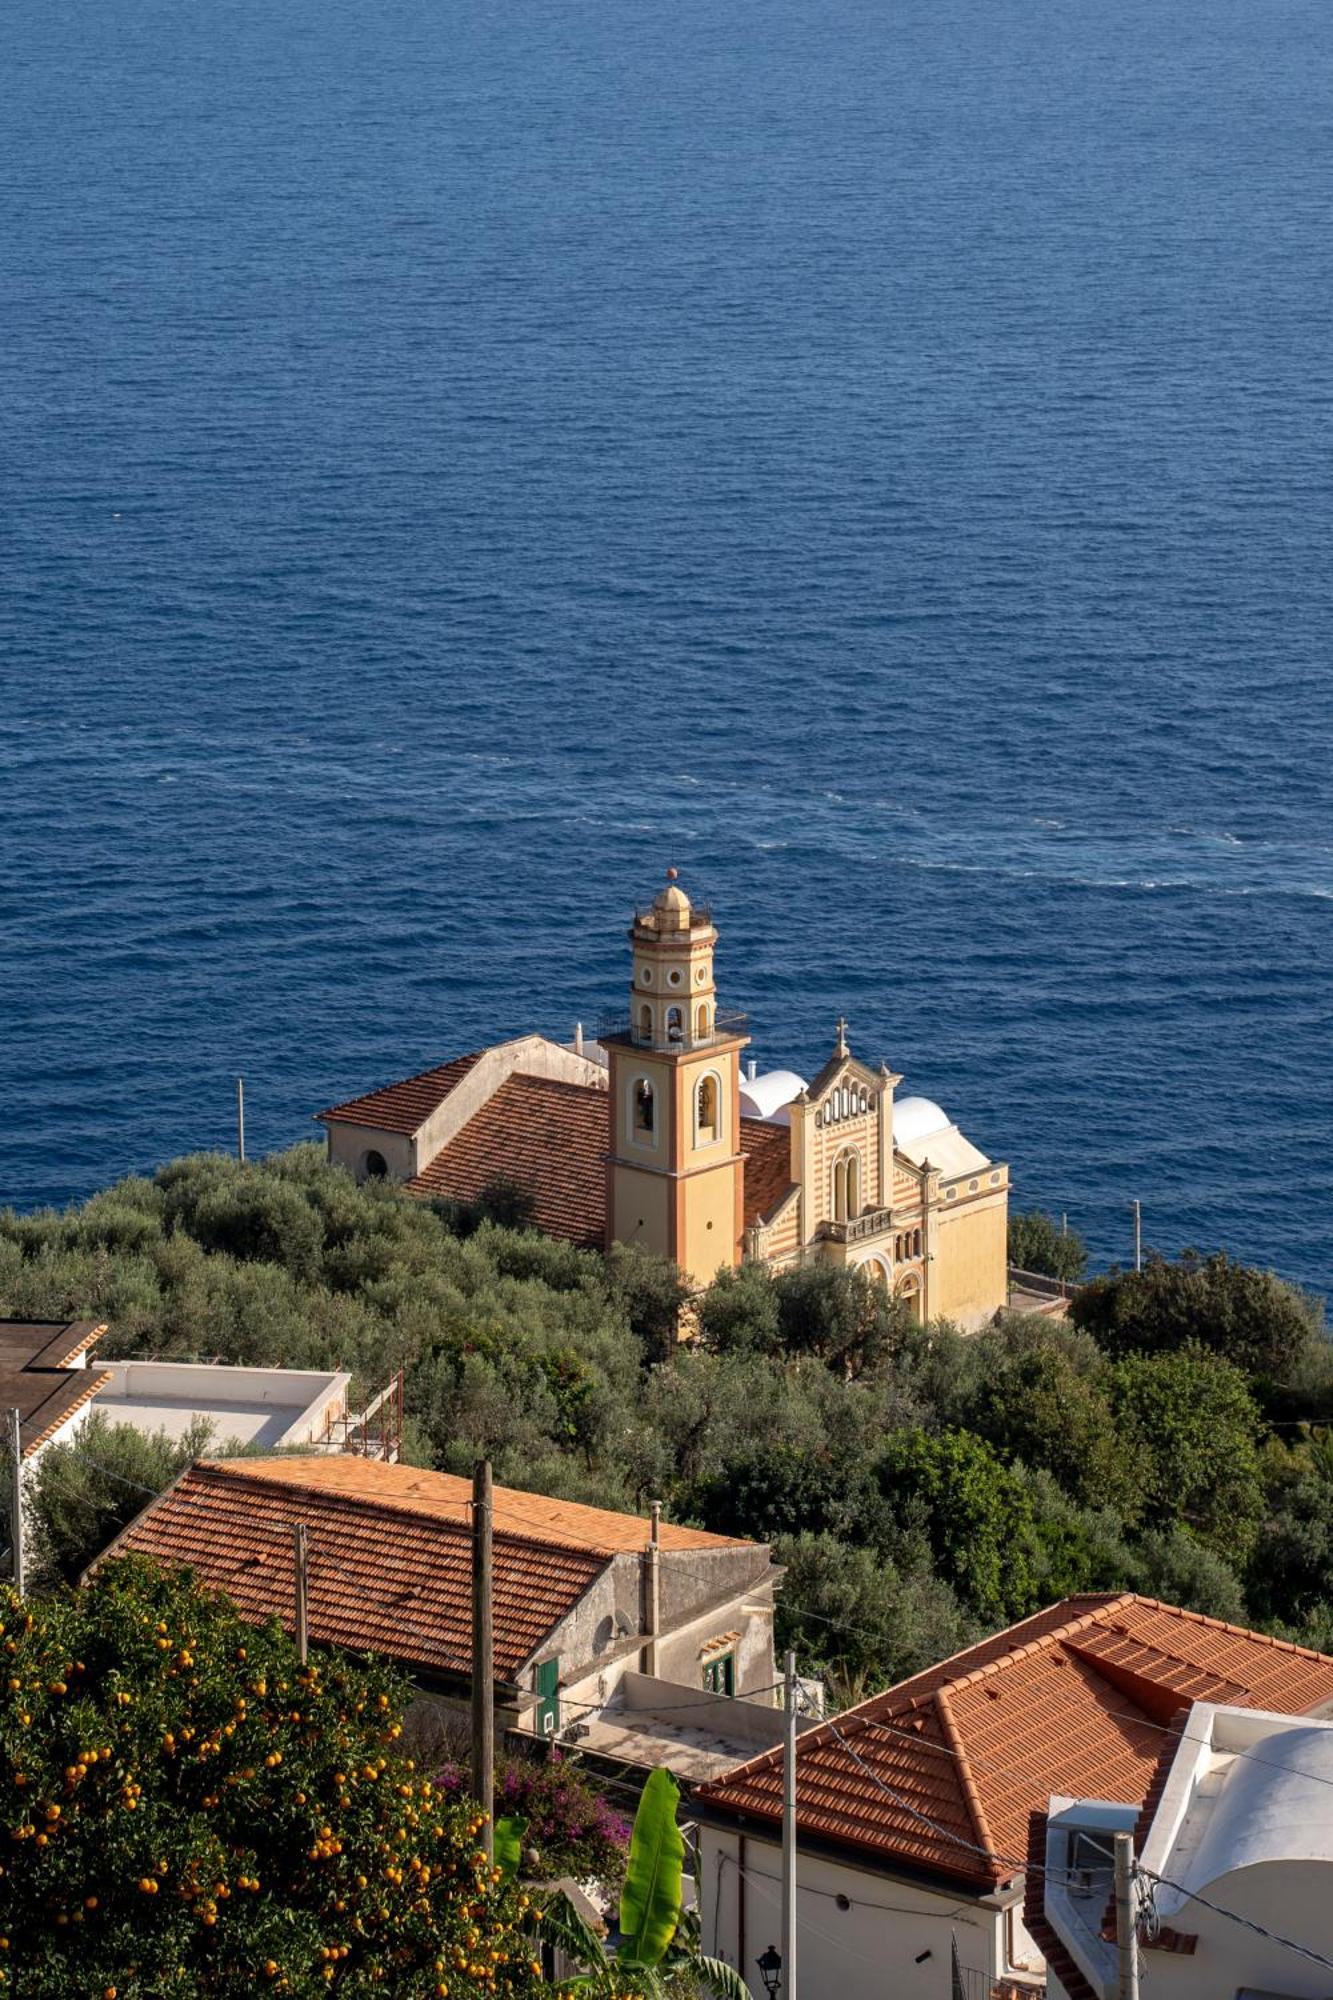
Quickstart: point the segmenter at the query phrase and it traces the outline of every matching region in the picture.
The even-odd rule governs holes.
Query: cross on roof
[[[841,1015],[836,1023],[837,1037],[837,1047],[836,1051],[839,1056],[846,1056],[849,1052],[847,1038],[848,1021]]]

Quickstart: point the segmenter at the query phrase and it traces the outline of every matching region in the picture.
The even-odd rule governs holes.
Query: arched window
[[[922,1243],[922,1238],[921,1231],[918,1227],[913,1233],[913,1242],[912,1253],[914,1257],[919,1257],[921,1253]]]
[[[652,1034],[652,1016],[651,1007],[646,1003],[640,1008],[639,1021],[639,1030],[641,1038],[645,1040],[651,1040]]]
[[[654,1096],[652,1084],[646,1078],[639,1078],[634,1086],[633,1109],[633,1126],[635,1131],[644,1134],[652,1134],[654,1130]]]
[[[699,1142],[712,1142],[719,1136],[719,1092],[717,1080],[713,1075],[707,1075],[699,1081],[696,1092],[696,1135]]]
[[[666,1020],[667,1042],[679,1042],[683,1040],[683,1022],[682,1013],[679,1007],[674,1006],[668,1009]]]
[[[709,1015],[707,1003],[701,1003],[697,1009],[696,1020],[696,1034],[702,1039],[710,1033],[709,1022]]]
[[[901,1261],[903,1254],[903,1237],[900,1233],[895,1239],[894,1252],[895,1261]]]
[[[859,1153],[849,1148],[838,1156],[833,1168],[833,1216],[836,1221],[854,1220],[861,1213],[861,1162]]]
[[[387,1162],[382,1153],[373,1149],[366,1153],[363,1164],[364,1173],[367,1178],[378,1179],[386,1178],[388,1174]]]

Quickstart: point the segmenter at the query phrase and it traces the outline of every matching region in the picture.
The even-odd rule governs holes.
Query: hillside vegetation
[[[0,1310],[7,1315],[110,1320],[105,1353],[352,1369],[366,1391],[405,1369],[408,1457],[459,1472],[488,1452],[500,1481],[623,1508],[662,1498],[671,1517],[772,1540],[788,1569],[780,1617],[806,1668],[824,1667],[844,1696],[885,1683],[1066,1591],[1127,1587],[1328,1646],[1333,1640],[1333,1357],[1314,1304],[1276,1279],[1214,1256],[1096,1280],[1077,1296],[1071,1325],[1015,1317],[978,1337],[911,1326],[874,1284],[818,1265],[780,1277],[749,1267],[720,1279],[700,1302],[698,1344],[676,1352],[671,1335],[682,1289],[671,1267],[628,1250],[604,1259],[498,1223],[482,1211],[422,1205],[379,1183],[360,1188],[308,1145],[256,1165],[200,1155],[121,1183],[62,1215],[0,1216]],[[41,1482],[54,1563],[70,1575],[143,1498],[107,1479],[76,1444]],[[145,1481],[142,1442],[126,1442],[140,1484],[166,1482],[166,1461]],[[102,1432],[96,1460],[117,1470],[117,1433]]]

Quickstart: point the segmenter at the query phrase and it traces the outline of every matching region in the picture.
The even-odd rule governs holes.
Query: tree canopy
[[[0,1215],[0,1313],[111,1321],[108,1353],[351,1369],[366,1390],[405,1369],[408,1458],[461,1473],[484,1451],[499,1482],[635,1511],[659,1499],[670,1518],[773,1540],[792,1560],[778,1611],[782,1627],[843,1686],[881,1686],[957,1635],[991,1627],[1065,1591],[1138,1588],[1220,1616],[1263,1620],[1296,1637],[1333,1630],[1333,1602],[1316,1447],[1297,1426],[1333,1417],[1333,1354],[1312,1303],[1268,1274],[1197,1256],[1094,1282],[1073,1297],[1070,1322],[1011,1315],[977,1335],[912,1323],[867,1275],[818,1264],[785,1273],[745,1266],[721,1278],[694,1304],[699,1339],[683,1347],[674,1338],[685,1286],[673,1266],[631,1249],[602,1257],[495,1221],[477,1205],[419,1203],[385,1180],[359,1187],[311,1146],[244,1166],[212,1154],[174,1162],[153,1179],[129,1179],[63,1214]],[[74,1575],[137,1504],[176,1470],[174,1452],[128,1433],[77,1437],[39,1484],[36,1506],[54,1569]]]
[[[0,1792],[8,1837],[0,1880],[0,1982],[25,2000],[66,2000],[73,1994],[140,2000],[214,1996],[439,1995],[469,2000],[528,1995],[538,1985],[521,1893],[496,1881],[481,1845],[475,1807],[453,1804],[399,1752],[405,1685],[385,1666],[319,1652],[306,1665],[278,1626],[257,1630],[182,1574],[131,1560],[109,1563],[90,1588],[24,1604],[6,1589],[0,1597],[8,1676],[0,1704]]]

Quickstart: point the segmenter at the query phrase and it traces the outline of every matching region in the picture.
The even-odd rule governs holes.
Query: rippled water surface
[[[288,1142],[327,1101],[484,1040],[533,1026],[560,1035],[621,999],[627,909],[670,858],[716,905],[724,999],[752,1010],[758,1055],[811,1071],[845,1009],[857,1052],[889,1059],[1013,1169],[1020,1198],[1068,1210],[1104,1258],[1126,1252],[1133,1195],[1161,1247],[1218,1243],[1330,1286],[1333,444],[1333,9],[1317,0],[821,0],[491,0],[13,1],[0,25],[5,134],[0,144],[0,764],[4,831],[0,1195],[25,1206],[81,1196],[122,1171],[230,1138],[233,1074],[245,1071],[252,1145]]]

